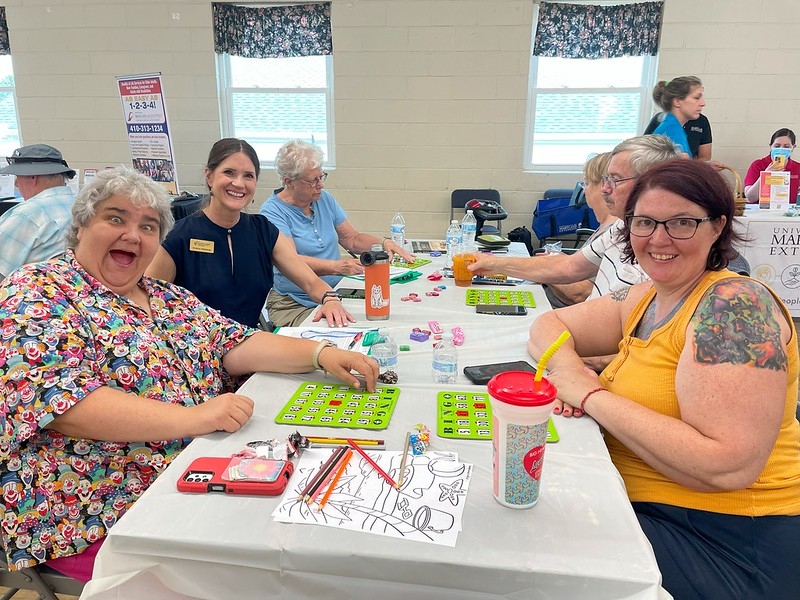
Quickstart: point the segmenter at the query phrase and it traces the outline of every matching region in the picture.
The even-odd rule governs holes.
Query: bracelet
[[[381,245],[383,250],[386,250],[386,243],[391,240],[391,238],[385,237],[384,237]]]
[[[314,351],[312,355],[312,364],[315,370],[324,370],[319,361],[319,356],[322,351],[323,350],[328,347],[335,347],[335,344],[327,340],[324,340],[319,342]]]
[[[607,391],[604,387],[599,387],[590,391],[585,395],[580,403],[579,410],[586,414],[585,404],[589,397],[598,392]]]

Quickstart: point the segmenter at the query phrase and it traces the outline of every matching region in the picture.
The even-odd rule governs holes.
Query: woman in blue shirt
[[[704,91],[701,80],[693,76],[686,76],[676,78],[670,81],[659,81],[653,91],[653,98],[657,105],[661,107],[665,114],[664,118],[653,133],[667,136],[682,149],[687,158],[692,158],[692,153],[687,136],[683,128],[686,122],[699,118],[705,103],[703,95]]]
[[[412,263],[415,258],[390,239],[359,232],[347,219],[347,215],[331,194],[323,189],[327,174],[322,171],[323,153],[318,146],[299,140],[293,140],[283,145],[276,155],[275,166],[283,186],[274,192],[262,206],[261,213],[279,228],[284,235],[292,239],[300,255],[316,274],[332,286],[337,285],[343,275],[363,275],[363,267],[357,259],[341,256],[339,245],[353,253],[369,251],[374,244],[379,244],[391,254],[395,253]],[[271,321],[276,325],[289,326],[302,322],[312,309],[313,302],[304,291],[276,269],[274,287],[268,297],[267,306]]]
[[[253,201],[260,169],[257,153],[245,140],[226,138],[215,143],[210,152],[205,172],[210,194],[209,200],[202,210],[179,221],[167,237],[147,270],[148,276],[173,282],[192,291],[199,299],[228,317],[252,327],[258,326],[261,312],[273,283],[273,269],[282,273],[312,299],[312,306],[321,305],[314,320],[325,319],[330,326],[344,326],[355,320],[344,308],[330,285],[318,277],[298,255],[291,240],[286,238],[265,216],[243,212],[244,208]]]

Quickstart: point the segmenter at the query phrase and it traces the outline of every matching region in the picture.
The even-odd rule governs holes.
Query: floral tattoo
[[[750,364],[756,367],[780,371],[787,369],[788,360],[781,341],[781,330],[774,313],[772,297],[764,287],[747,278],[723,281],[714,286],[703,298],[693,319],[695,323],[694,343],[696,360],[702,364]]]

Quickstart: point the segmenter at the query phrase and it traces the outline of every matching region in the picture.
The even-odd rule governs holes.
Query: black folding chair
[[[16,595],[21,590],[31,590],[37,592],[40,600],[59,600],[56,594],[80,596],[83,590],[84,584],[77,580],[47,568],[46,565],[30,567],[14,571],[8,570],[6,562],[0,557],[0,587],[10,588],[0,596],[0,600],[8,600]]]

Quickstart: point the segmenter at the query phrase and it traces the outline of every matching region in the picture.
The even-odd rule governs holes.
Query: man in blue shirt
[[[0,279],[24,264],[46,260],[65,250],[65,235],[71,220],[71,209],[74,199],[73,191],[65,184],[76,175],[76,171],[70,168],[57,149],[45,144],[35,144],[18,148],[7,160],[8,166],[0,170],[2,174],[12,174],[16,176],[15,184],[24,201],[0,217]]]

